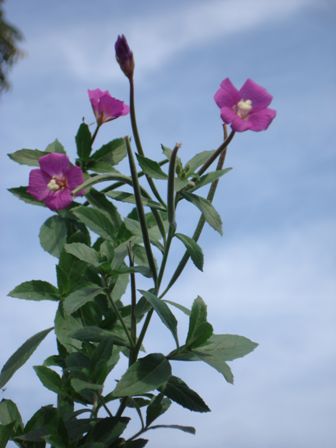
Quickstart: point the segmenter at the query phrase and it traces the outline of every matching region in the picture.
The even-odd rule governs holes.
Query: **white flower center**
[[[239,101],[235,107],[235,112],[236,110],[237,115],[244,119],[247,118],[249,114],[252,109],[252,101],[249,99],[245,100],[243,99]]]
[[[53,176],[47,185],[48,188],[52,191],[57,191],[61,189],[67,188],[67,179],[63,176]]]
[[[52,191],[56,191],[60,189],[61,187],[57,182],[55,178],[52,178],[48,184],[48,188]]]

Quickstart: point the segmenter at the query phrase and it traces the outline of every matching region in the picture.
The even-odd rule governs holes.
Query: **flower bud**
[[[119,64],[121,69],[127,78],[131,79],[133,77],[134,67],[134,60],[132,51],[130,49],[126,39],[124,35],[118,36],[115,45],[116,59]]]

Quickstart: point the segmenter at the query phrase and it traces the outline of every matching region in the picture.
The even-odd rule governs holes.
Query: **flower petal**
[[[54,192],[51,191],[48,196],[44,201],[47,207],[51,209],[52,210],[60,210],[66,208],[71,204],[73,199],[70,190],[67,188]]]
[[[39,160],[40,167],[42,171],[46,173],[50,176],[61,175],[66,171],[69,165],[69,161],[68,157],[64,154],[58,153],[51,153],[41,157]]]
[[[40,200],[44,200],[48,195],[50,190],[49,190],[47,185],[51,178],[48,176],[39,169],[35,169],[30,172],[29,177],[29,185],[27,189],[27,192],[32,195],[35,199]]]
[[[250,129],[250,125],[249,120],[243,119],[237,115],[236,115],[234,119],[231,124],[232,129],[237,132],[243,132],[249,129]]]
[[[108,94],[104,95],[100,98],[99,109],[98,109],[101,114],[103,114],[103,120],[104,122],[112,120],[128,113],[128,107],[127,110],[124,110],[124,106],[125,106],[123,102],[117,99],[112,97]]]
[[[66,170],[65,174],[64,172],[66,178],[69,189],[72,190],[74,189],[80,185],[84,182],[84,178],[83,173],[80,167],[75,166],[71,166]]]
[[[221,117],[224,122],[225,123],[230,124],[237,116],[237,114],[229,107],[222,107],[220,111],[221,113]]]
[[[249,124],[249,129],[259,132],[258,131],[266,130],[276,115],[276,111],[272,109],[268,108],[269,109],[264,109],[257,112],[251,113],[247,121]]]
[[[262,109],[267,108],[271,102],[273,97],[267,91],[267,90],[250,79],[248,79],[241,88],[239,92],[241,98],[245,100],[251,100],[252,102],[253,111],[258,111]]]
[[[220,108],[224,107],[228,107],[231,108],[238,103],[241,98],[241,97],[238,91],[232,83],[228,78],[227,78],[222,81],[222,82],[219,89],[216,93],[214,97],[216,103]]]

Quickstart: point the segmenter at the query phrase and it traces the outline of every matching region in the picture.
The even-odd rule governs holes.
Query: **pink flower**
[[[83,172],[80,168],[71,164],[67,156],[61,153],[51,153],[41,157],[39,160],[40,169],[35,169],[30,172],[29,179],[29,185],[26,191],[36,199],[44,202],[46,206],[52,210],[60,210],[68,207],[73,200],[72,191],[84,182]]]
[[[238,91],[228,78],[222,81],[219,89],[214,96],[215,101],[220,108],[222,120],[226,123],[231,125],[233,131],[242,132],[248,130],[259,131],[266,130],[276,115],[276,111],[267,107],[272,102],[272,97],[265,89],[249,79],[244,84]]]
[[[123,102],[111,96],[108,91],[103,91],[99,89],[92,90],[88,90],[89,98],[98,124],[100,125],[104,123],[112,120],[129,113],[129,107]]]

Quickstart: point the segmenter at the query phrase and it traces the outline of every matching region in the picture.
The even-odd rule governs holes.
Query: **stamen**
[[[57,182],[55,178],[52,178],[48,184],[48,188],[52,191],[56,191],[60,189],[61,187]]]
[[[235,108],[236,110],[237,115],[244,119],[248,117],[249,114],[252,109],[252,101],[249,99],[246,100],[242,99],[237,104]]]

